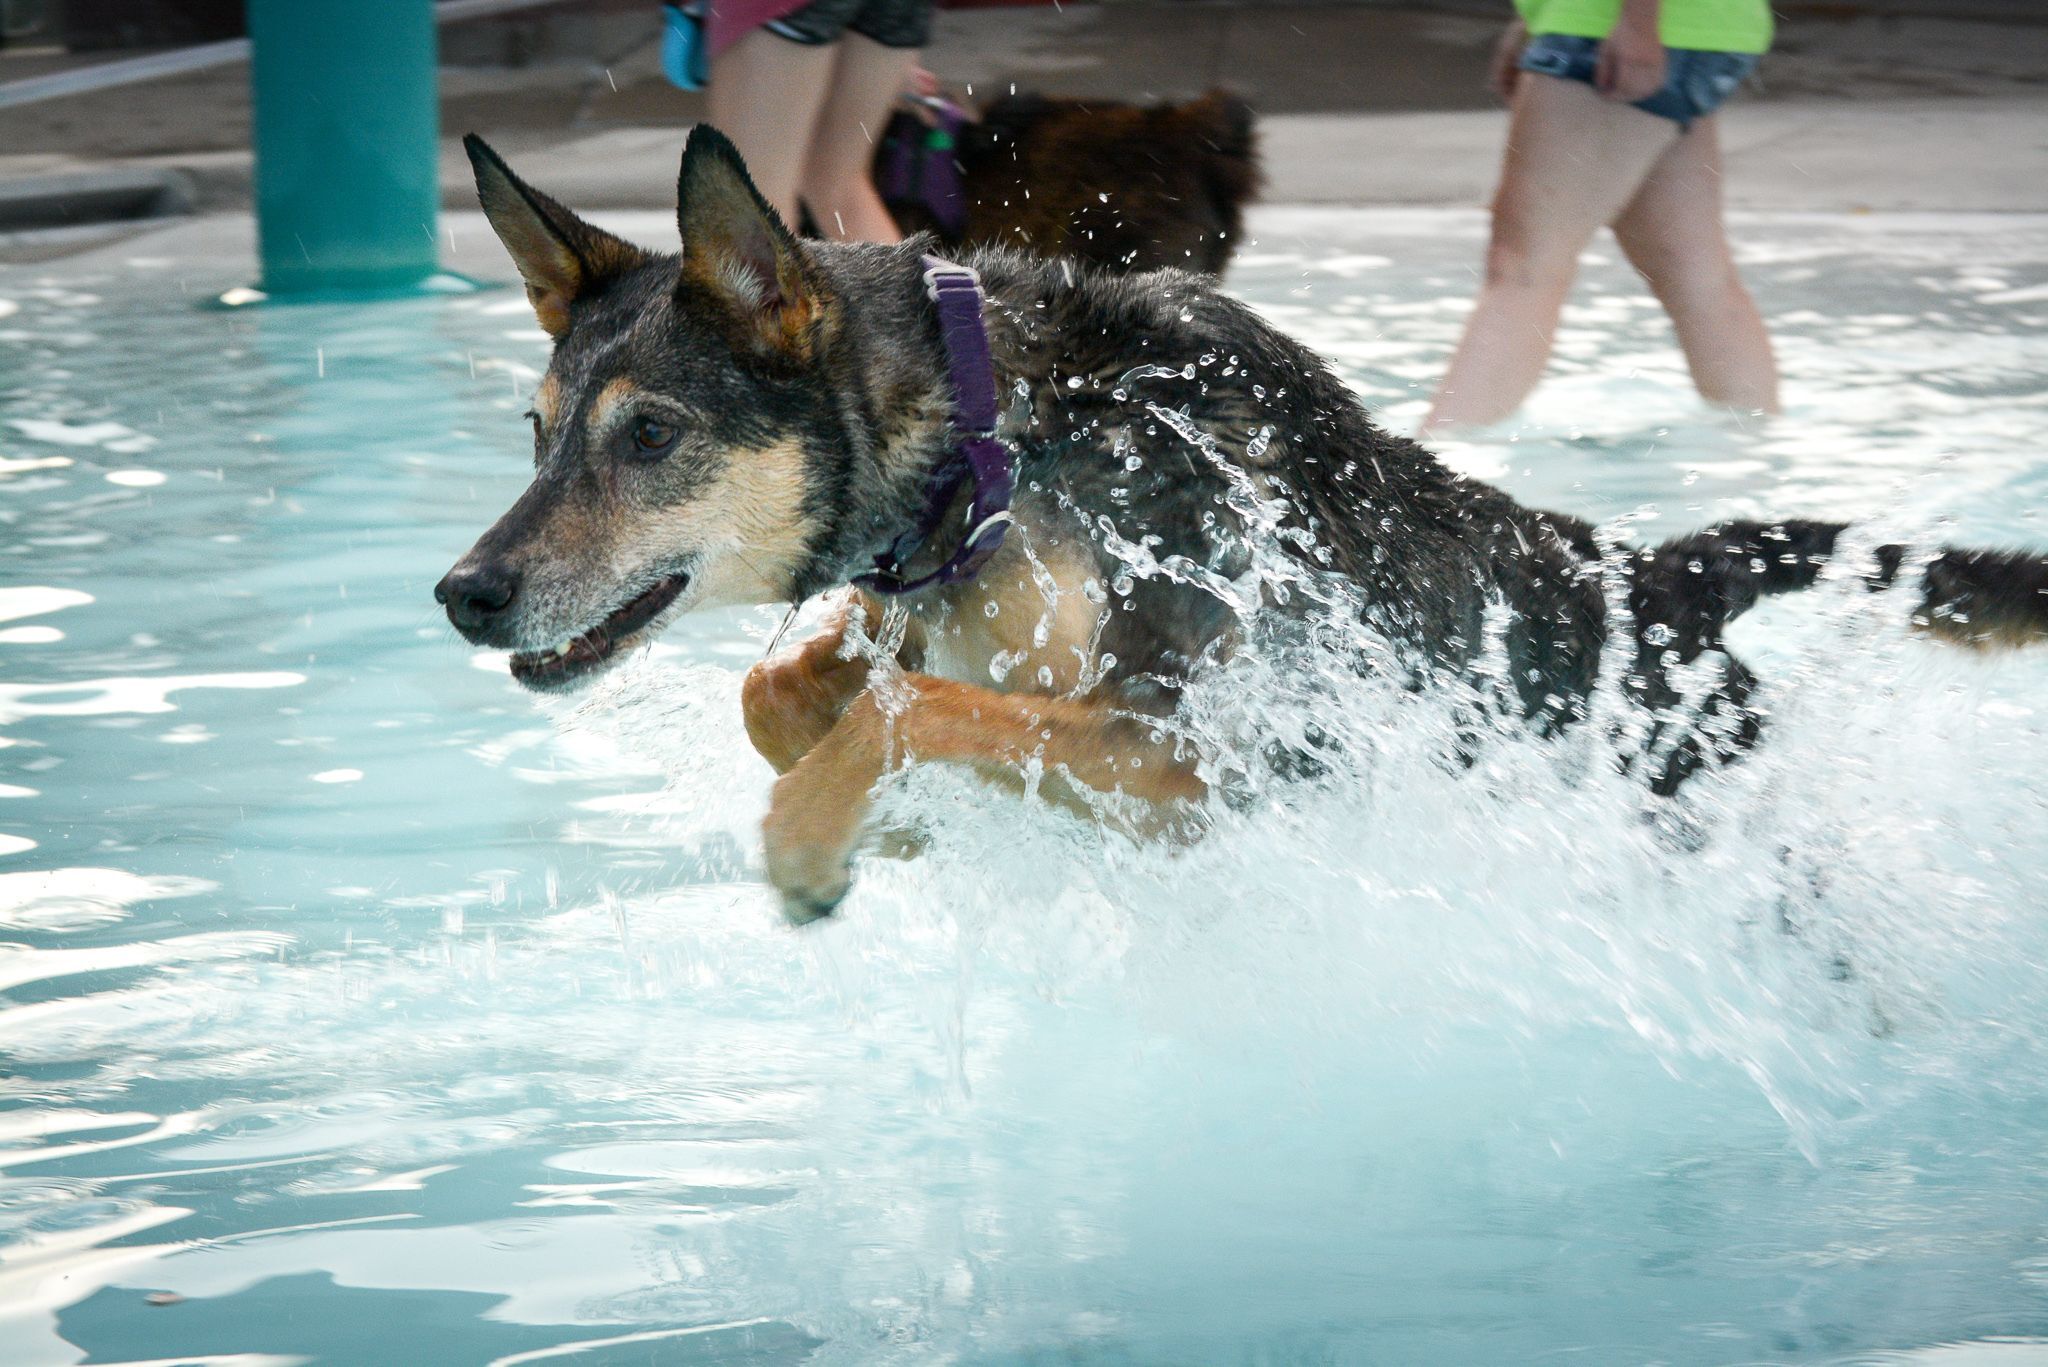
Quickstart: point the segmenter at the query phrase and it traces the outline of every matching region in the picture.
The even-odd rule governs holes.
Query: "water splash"
[[[1963,657],[1909,636],[1902,602],[1838,581],[1751,614],[1731,643],[1767,680],[1768,733],[1756,755],[1661,804],[1617,772],[1607,724],[1539,745],[1453,695],[1414,695],[1348,663],[1357,627],[1330,604],[1196,680],[1179,726],[1207,754],[1308,749],[1320,772],[1240,765],[1204,839],[1161,848],[931,768],[890,781],[876,824],[917,836],[916,859],[870,852],[836,922],[791,932],[761,882],[757,825],[772,778],[738,732],[737,685],[776,625],[731,614],[694,623],[572,705],[540,711],[436,621],[424,590],[523,482],[521,400],[544,353],[516,299],[203,316],[116,273],[19,298],[0,389],[7,416],[152,435],[153,490],[107,484],[125,454],[6,431],[3,538],[40,584],[74,593],[60,637],[7,644],[6,676],[38,710],[8,723],[1,847],[8,935],[48,961],[1,1002],[0,1341],[40,1359],[332,1353],[353,1328],[453,1324],[481,1359],[704,1327],[703,1354],[850,1362],[1042,1355],[1151,1359],[1811,1361],[2048,1330],[2041,1278],[2047,1073],[2042,659]],[[1886,540],[2037,541],[2043,329],[2032,301],[2048,255],[2021,225],[1916,235],[1804,223],[1743,231],[1780,340],[1794,411],[1760,432],[1691,412],[1668,333],[1617,265],[1591,270],[1608,303],[1567,313],[1559,372],[1520,431],[1458,447],[1457,460],[1632,541],[1735,514],[1853,511]],[[1397,424],[1456,338],[1480,221],[1264,217],[1237,287],[1327,353]],[[1178,431],[1182,367],[1125,379],[1132,448],[1243,451],[1252,433]],[[1124,566],[1250,603],[1295,561],[1211,581],[1122,528]],[[292,687],[165,690],[173,681],[277,672]],[[135,376],[111,395],[78,376]]]

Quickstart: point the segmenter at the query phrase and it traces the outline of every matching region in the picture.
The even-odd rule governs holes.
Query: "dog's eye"
[[[642,417],[637,420],[631,430],[631,443],[634,454],[642,456],[659,456],[675,444],[678,433],[675,426],[650,417]]]

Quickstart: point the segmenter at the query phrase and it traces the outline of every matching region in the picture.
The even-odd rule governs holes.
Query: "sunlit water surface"
[[[774,625],[772,612],[696,620],[578,705],[544,707],[445,628],[429,586],[523,484],[527,400],[545,349],[514,291],[396,304],[201,311],[191,301],[237,275],[151,255],[147,238],[106,261],[0,272],[0,1361],[655,1362],[2040,1362],[2048,1312],[2048,653],[1972,659],[1907,636],[1904,602],[1836,583],[1747,620],[1735,640],[1768,681],[1765,748],[1662,811],[1604,763],[1599,740],[1488,746],[1469,772],[1444,763],[1442,709],[1373,688],[1305,703],[1281,662],[1256,658],[1206,705],[1217,727],[1317,708],[1351,756],[1322,784],[1260,788],[1192,850],[1143,849],[939,772],[893,782],[888,807],[933,832],[917,861],[867,860],[839,918],[793,931],[762,886],[756,831],[770,778],[737,727],[737,682]],[[1594,259],[1527,424],[1448,451],[1461,467],[1638,537],[1740,513],[1850,514],[1890,539],[2048,545],[2048,227],[2037,221],[1777,219],[1743,224],[1744,258],[1779,343],[1791,411],[1771,422],[1710,416],[1690,398],[1666,323],[1616,261]],[[1460,325],[1480,247],[1476,216],[1268,213],[1231,284],[1326,355],[1405,431]]]

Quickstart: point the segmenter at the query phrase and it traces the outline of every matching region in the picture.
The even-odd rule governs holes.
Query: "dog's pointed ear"
[[[648,257],[642,250],[589,224],[556,201],[524,184],[482,139],[470,133],[463,143],[473,167],[480,201],[487,218],[516,265],[542,328],[558,340],[568,332],[570,304]]]
[[[722,300],[758,343],[794,356],[807,356],[815,345],[826,307],[823,288],[799,243],[755,187],[737,150],[721,132],[703,123],[693,127],[683,155],[678,182],[678,223],[682,244],[681,286],[701,289]]]

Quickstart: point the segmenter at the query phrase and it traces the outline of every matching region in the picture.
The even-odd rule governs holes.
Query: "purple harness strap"
[[[907,594],[934,584],[955,584],[972,578],[1001,545],[1010,523],[1016,473],[1009,451],[995,436],[998,423],[998,398],[983,311],[984,297],[975,271],[930,255],[924,257],[926,289],[936,306],[953,397],[952,424],[962,437],[951,453],[931,474],[919,523],[876,559],[876,569],[853,578],[858,586],[889,595]],[[902,567],[928,543],[965,482],[973,480],[965,539],[935,571],[906,580]]]
[[[964,109],[944,97],[914,97],[927,112],[931,122],[909,111],[899,111],[889,120],[872,172],[878,192],[888,206],[916,205],[929,213],[946,241],[958,243],[964,232],[969,208],[958,152],[963,131],[972,120]]]

